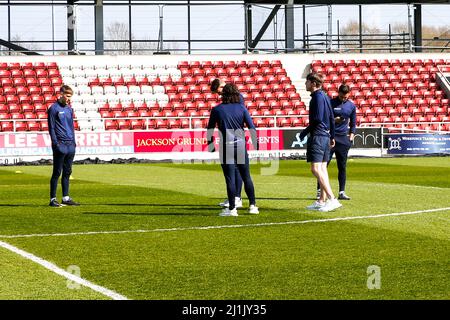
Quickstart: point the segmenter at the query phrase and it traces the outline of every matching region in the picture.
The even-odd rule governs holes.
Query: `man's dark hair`
[[[219,87],[220,87],[220,83],[221,83],[220,79],[217,78],[215,79],[211,82],[210,87],[211,92],[216,93]]]
[[[341,93],[346,94],[350,92],[351,91],[349,86],[345,84],[341,84],[338,90],[340,94]]]
[[[60,93],[68,93],[73,94],[73,91],[71,87],[67,85],[62,85],[60,89]]]
[[[307,75],[306,79],[313,83],[318,87],[321,87],[323,83],[323,79],[321,75],[317,73],[311,73]]]
[[[227,84],[223,87],[222,94],[222,103],[226,104],[233,103],[240,103],[240,93],[236,86],[233,84]]]

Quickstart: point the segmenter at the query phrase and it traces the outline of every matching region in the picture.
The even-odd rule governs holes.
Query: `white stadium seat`
[[[92,131],[92,127],[91,123],[87,120],[81,120],[83,121],[78,121],[79,127],[81,132],[82,131]]]
[[[88,69],[86,70],[85,71],[85,78],[89,80],[90,81],[91,81],[97,78],[97,71],[93,69]]]
[[[124,85],[120,85],[116,87],[117,96],[118,95],[128,94],[128,87]]]
[[[107,65],[106,63],[98,62],[100,63],[96,63],[95,68],[97,70],[105,70],[107,69]]]
[[[85,111],[89,113],[89,112],[93,112],[98,113],[98,105],[95,103],[91,103],[87,104],[84,104],[85,107]]]
[[[104,87],[104,94],[107,95],[114,95],[116,94],[116,90],[115,86],[109,85],[108,85]]]
[[[71,65],[71,69],[74,73],[77,72],[82,72],[83,70],[83,66],[81,65]]]
[[[91,64],[84,64],[83,66],[83,70],[87,71],[88,70],[95,70],[95,65]]]
[[[138,93],[132,93],[129,95],[131,99],[132,99],[134,103],[143,103],[144,101],[144,96],[143,98],[142,94]]]
[[[134,70],[138,69],[142,69],[142,63],[140,62],[131,62],[129,65],[130,69]]]
[[[147,93],[153,94],[153,90],[152,86],[144,85],[142,86],[141,87],[141,92],[142,94]]]
[[[77,87],[77,91],[78,93],[76,94],[80,95],[87,94],[91,94],[91,88],[89,86],[85,85],[80,85],[78,86]]]
[[[94,100],[97,105],[102,105],[106,104],[107,100],[108,101],[107,97],[103,94],[97,94],[99,95],[94,95]]]
[[[144,93],[143,95],[142,93],[143,99],[144,97],[145,102],[154,104],[157,100],[157,99],[156,95],[155,95],[148,93]]]
[[[77,76],[75,79],[77,86],[81,86],[88,85],[89,81],[89,80],[84,77],[84,75],[82,76]]]
[[[135,86],[133,85],[128,87],[128,92],[131,94],[137,93],[140,94],[141,92],[141,90],[139,86]]]
[[[120,95],[120,101],[124,107],[125,106],[131,104],[132,100],[130,96],[126,95],[122,95],[121,97]]]
[[[165,90],[163,86],[161,86],[155,85],[157,86],[153,86],[153,92],[154,94],[165,93]]]
[[[98,94],[102,94],[103,96],[104,92],[103,87],[99,86],[93,86],[91,89],[92,94],[94,95]]]
[[[95,102],[94,97],[90,94],[83,94],[79,96],[83,99],[82,100],[84,105],[88,104],[89,103],[93,104]]]
[[[104,129],[104,124],[103,120],[97,119],[91,121],[92,129],[95,131],[103,131]]]
[[[110,104],[117,104],[120,100],[119,96],[115,95],[111,95],[113,94],[105,96],[107,100]]]
[[[171,78],[177,80],[181,78],[181,72],[180,70],[175,68],[170,68],[172,69],[167,69],[167,70],[169,73]]]

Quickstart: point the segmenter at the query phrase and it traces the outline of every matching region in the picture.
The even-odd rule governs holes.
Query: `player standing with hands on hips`
[[[300,134],[301,141],[309,134],[307,145],[307,162],[311,162],[311,170],[313,174],[319,182],[321,191],[320,199],[306,208],[310,210],[330,211],[342,206],[333,194],[329,181],[327,166],[330,154],[330,148],[334,147],[335,143],[334,137],[335,133],[334,117],[329,97],[321,90],[323,82],[322,77],[315,73],[307,75],[305,86],[307,91],[311,92],[311,100],[309,106],[309,125]]]
[[[335,119],[335,146],[331,150],[328,166],[334,153],[336,156],[338,171],[339,191],[338,200],[350,200],[350,197],[346,195],[345,191],[346,183],[346,167],[349,150],[354,140],[356,129],[356,107],[353,102],[349,100],[350,92],[350,87],[345,84],[341,84],[338,90],[338,97],[331,99],[331,103]],[[318,182],[317,187],[317,199],[320,199],[320,186]]]
[[[48,110],[48,128],[52,143],[53,157],[53,171],[50,183],[50,201],[49,206],[54,207],[60,207],[64,205],[76,206],[79,205],[70,198],[69,193],[69,181],[72,170],[72,164],[74,159],[76,146],[74,130],[73,110],[70,106],[71,98],[73,94],[73,90],[68,85],[63,85],[60,90],[60,96],[57,101]],[[61,204],[56,199],[57,183],[62,172],[61,182],[63,198]]]

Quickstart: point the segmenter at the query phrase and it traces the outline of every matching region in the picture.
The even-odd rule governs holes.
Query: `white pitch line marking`
[[[258,227],[282,225],[290,225],[299,224],[316,223],[327,222],[344,221],[362,219],[369,219],[402,216],[433,212],[446,211],[450,210],[449,206],[444,208],[440,208],[416,211],[395,213],[374,215],[342,217],[318,219],[309,220],[293,221],[246,224],[207,226],[200,226],[176,228],[166,228],[143,230],[104,231],[79,232],[65,233],[37,234],[9,235],[0,235],[0,238],[10,239],[19,238],[48,237],[70,236],[85,235],[116,234],[139,233],[162,232],[176,231],[199,230],[221,229],[230,228]]]
[[[70,273],[58,267],[54,264],[50,262],[25,251],[0,240],[0,247],[8,250],[36,263],[53,272],[67,279],[89,288],[115,300],[128,300],[126,297],[106,288],[95,284],[76,275]]]

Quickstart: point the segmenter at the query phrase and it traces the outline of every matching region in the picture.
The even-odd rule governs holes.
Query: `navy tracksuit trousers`
[[[57,190],[58,180],[62,172],[61,186],[62,184],[62,192],[63,196],[69,196],[69,179],[72,172],[72,166],[75,154],[75,150],[76,146],[74,141],[67,141],[65,142],[61,142],[57,145],[52,145],[53,155],[53,171],[52,176],[50,182],[50,198],[56,198],[56,194]]]
[[[229,204],[229,209],[231,210],[235,208],[235,196],[237,196],[236,183],[236,176],[239,175],[244,185],[244,189],[251,205],[256,205],[254,186],[250,174],[249,160],[246,148],[245,143],[235,143],[233,144],[226,144],[221,147],[220,157],[222,170],[223,170],[227,188],[227,193]]]

